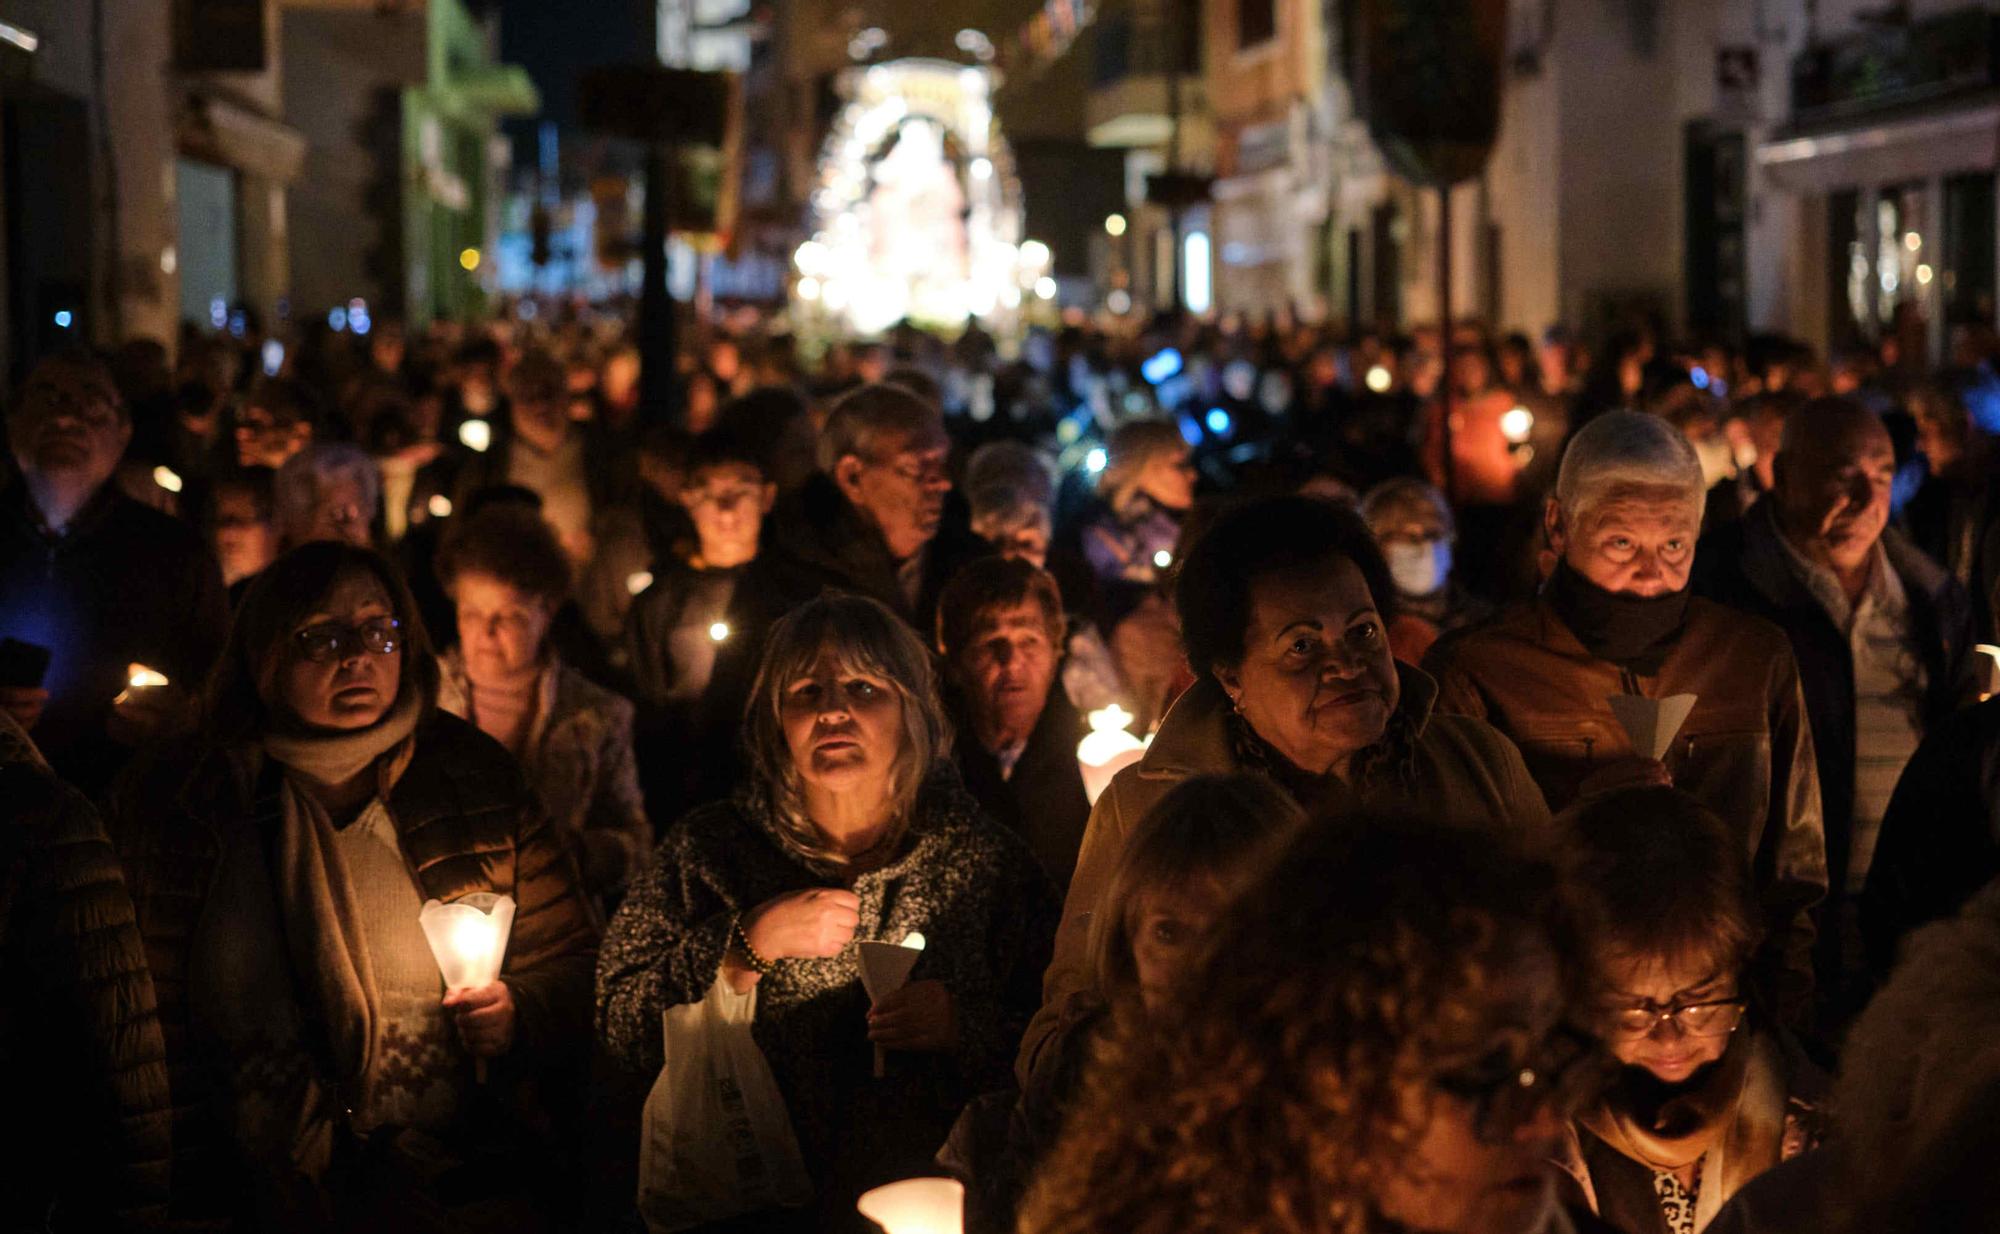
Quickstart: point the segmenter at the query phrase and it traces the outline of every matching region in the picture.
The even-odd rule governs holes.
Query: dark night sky
[[[516,167],[534,167],[536,160],[534,130],[540,120],[551,120],[564,130],[573,130],[576,122],[576,79],[585,68],[606,63],[654,58],[655,0],[571,0],[559,4],[546,0],[499,0],[502,60],[525,67],[543,97],[542,117],[508,122],[507,129],[514,142]]]

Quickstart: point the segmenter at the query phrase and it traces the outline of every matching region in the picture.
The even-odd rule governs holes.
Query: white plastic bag
[[[645,1103],[642,1125],[638,1206],[650,1232],[666,1234],[748,1213],[809,1203],[813,1193],[784,1103],[768,1064],[751,1034],[756,994],[737,995],[720,976],[700,1003],[672,1007],[663,1014],[664,1065]]]

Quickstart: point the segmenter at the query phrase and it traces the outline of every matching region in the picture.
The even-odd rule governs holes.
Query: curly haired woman
[[[1561,1140],[1560,1110],[1593,1069],[1590,1044],[1563,1022],[1582,969],[1551,871],[1488,833],[1393,818],[1352,818],[1311,828],[1228,911],[1202,961],[1177,988],[1170,1035],[1148,1030],[1159,1018],[1121,1017],[1109,1032],[1081,1101],[1024,1211],[1023,1234],[1235,1234],[1353,1234],[1413,1230],[1452,1234],[1549,1234],[1571,1228],[1554,1204],[1549,1158]]]

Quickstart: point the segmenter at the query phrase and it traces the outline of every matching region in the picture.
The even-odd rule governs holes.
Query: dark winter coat
[[[1046,703],[1010,775],[1003,777],[997,758],[980,744],[969,723],[961,720],[954,751],[965,785],[987,815],[1019,836],[1031,850],[1059,892],[1067,892],[1090,810],[1077,757],[1078,746],[1088,728],[1058,681],[1051,685]]]
[[[845,886],[861,900],[856,940],[899,941],[915,930],[928,940],[910,981],[940,980],[952,995],[962,1041],[952,1055],[890,1052],[886,1079],[874,1079],[857,945],[826,959],[783,959],[759,981],[753,1034],[776,1077],[818,1194],[822,1228],[852,1228],[854,1197],[869,1186],[927,1172],[959,1109],[974,1095],[1003,1086],[1022,1029],[1033,1009],[1055,922],[1056,899],[1032,857],[1016,838],[981,815],[949,766],[940,763],[922,789],[900,854],[882,867],[850,880],[808,863],[783,844],[775,814],[752,792],[700,809],[669,830],[650,869],[634,882],[608,930],[597,968],[597,1014],[600,1042],[622,1068],[650,1079],[663,1066],[662,1012],[700,1001],[716,982],[732,928],[742,914],[778,896],[818,887]]]
[[[165,1050],[144,948],[118,860],[96,812],[81,794],[55,778],[19,729],[0,712],[0,1088],[0,1106],[35,1122],[16,1124],[17,1141],[0,1166],[0,1229],[40,1228],[52,1206],[57,1230],[123,1229],[164,1218],[169,1190],[169,1096]]]
[[[230,617],[217,561],[193,529],[122,494],[109,483],[89,501],[62,535],[48,531],[19,479],[0,494],[0,634],[50,649],[52,656],[43,685],[52,695],[31,736],[59,775],[90,792],[101,791],[126,752],[111,743],[104,730],[113,698],[126,687],[128,665],[137,662],[155,669],[177,684],[196,691],[219,655]]]
[[[511,894],[518,904],[502,972],[516,1005],[515,1047],[493,1065],[497,1084],[571,1063],[587,1047],[596,933],[568,847],[547,822],[514,761],[499,744],[456,716],[437,712],[417,727],[412,756],[387,802],[420,895],[448,902],[478,890]],[[176,1216],[211,1217],[226,1213],[241,1200],[230,1157],[226,1094],[219,1088],[227,1069],[208,1057],[204,1027],[194,1021],[189,995],[193,943],[231,829],[252,825],[254,805],[252,795],[216,761],[166,758],[127,777],[114,799],[118,837],[160,999],[173,1093]],[[189,765],[213,770],[188,781]]]

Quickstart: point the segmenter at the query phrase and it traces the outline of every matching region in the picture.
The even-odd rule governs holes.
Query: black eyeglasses
[[[1594,1036],[1566,1024],[1555,1029],[1525,1061],[1506,1048],[1496,1049],[1474,1063],[1434,1076],[1433,1087],[1472,1106],[1475,1132],[1487,1143],[1503,1140],[1534,1118],[1539,1109],[1549,1105],[1566,1112],[1602,1072],[1604,1057]]]
[[[380,655],[394,654],[401,649],[400,624],[396,619],[383,617],[371,619],[353,626],[337,622],[325,622],[305,628],[293,636],[300,655],[309,662],[323,664],[345,659],[359,651]]]

